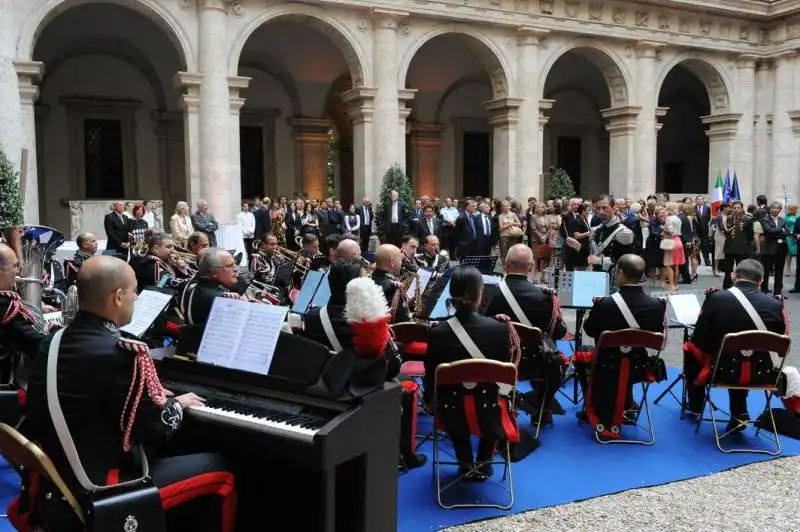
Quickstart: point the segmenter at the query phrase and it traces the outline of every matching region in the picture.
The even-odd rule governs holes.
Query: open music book
[[[152,290],[143,290],[138,296],[134,304],[133,316],[131,322],[119,329],[140,338],[144,335],[158,317],[164,310],[172,299],[172,295]]]
[[[214,300],[197,355],[199,362],[260,374],[267,375],[272,361],[283,322],[289,309],[285,307],[255,303],[219,297]]]

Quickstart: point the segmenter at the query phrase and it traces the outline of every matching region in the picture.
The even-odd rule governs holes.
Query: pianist
[[[142,477],[142,466],[134,449],[146,449],[152,483],[159,488],[169,530],[233,532],[236,497],[233,475],[224,468],[221,457],[209,453],[172,457],[157,457],[152,451],[180,428],[185,408],[204,404],[202,398],[190,393],[175,397],[161,386],[146,344],[124,338],[117,329],[131,321],[136,296],[136,278],[130,266],[115,257],[101,256],[87,260],[78,275],[80,312],[68,328],[43,342],[32,369],[28,398],[27,436],[41,445],[72,492],[85,507],[95,486],[111,485]],[[52,488],[31,482],[10,509],[12,519],[22,517],[14,508],[44,508],[55,502],[46,495]],[[69,508],[61,506],[65,511],[54,516],[66,521],[28,524],[32,526],[48,524],[51,530],[72,529],[69,521],[76,518]],[[51,415],[59,410],[48,402],[47,386],[57,386],[57,403],[63,415]],[[64,442],[73,441],[78,460],[68,460]],[[49,375],[48,359],[55,357],[56,372]],[[26,514],[35,520],[42,512],[33,511]]]

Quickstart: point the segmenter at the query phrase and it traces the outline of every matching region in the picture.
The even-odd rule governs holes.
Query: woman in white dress
[[[174,244],[183,247],[185,250],[187,240],[189,236],[194,230],[189,213],[189,208],[187,203],[183,201],[179,201],[176,205],[175,213],[170,219],[170,229]]]

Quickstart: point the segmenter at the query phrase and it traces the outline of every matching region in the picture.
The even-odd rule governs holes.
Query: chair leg
[[[772,456],[780,455],[782,451],[779,435],[776,431],[773,437],[766,434],[762,435],[776,444],[774,450],[758,449],[732,448],[723,447],[722,441],[734,431],[727,431],[721,435],[717,423],[725,420],[717,420],[715,413],[717,408],[710,396],[711,387],[707,386],[708,391],[705,400],[710,406],[710,419],[701,417],[704,410],[701,413],[695,433],[699,432],[699,426],[702,421],[711,421],[714,433],[715,443],[720,451],[727,454],[736,453],[765,454]],[[771,407],[771,402],[774,392],[765,392],[766,400],[765,412],[769,409],[769,416],[773,429],[775,425],[774,417]],[[749,420],[743,423],[746,429],[747,425],[755,424],[755,420]],[[760,427],[756,427],[756,436],[761,436]],[[734,420],[733,415],[729,419]]]

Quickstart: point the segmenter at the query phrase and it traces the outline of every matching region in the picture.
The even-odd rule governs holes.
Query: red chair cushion
[[[423,362],[419,361],[408,361],[402,364],[400,371],[403,374],[415,377],[421,377],[425,375],[425,367]]]
[[[419,356],[427,354],[427,343],[423,342],[407,342],[403,347],[404,352],[411,355],[417,355]]]

